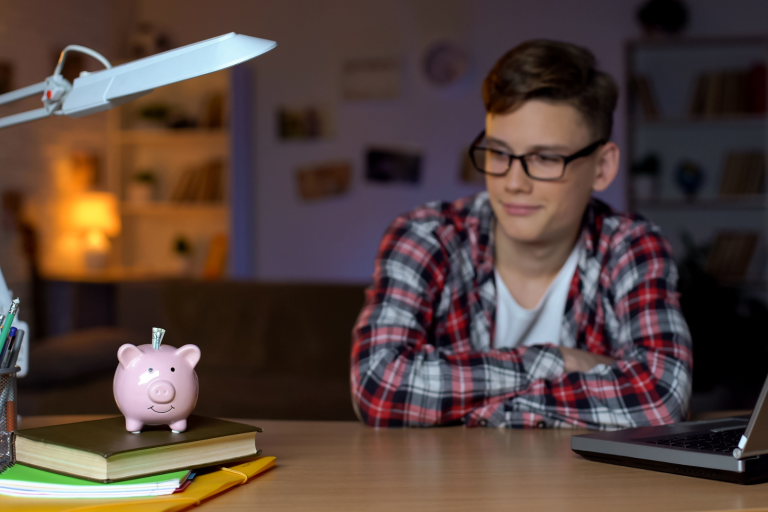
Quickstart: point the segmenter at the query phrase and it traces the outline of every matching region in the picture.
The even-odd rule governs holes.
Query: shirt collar
[[[490,203],[487,191],[478,194],[472,206],[468,221],[473,223],[478,237],[473,246],[474,251],[473,258],[476,264],[478,282],[483,283],[487,279],[493,276],[494,268],[495,234],[496,218]],[[584,255],[588,257],[594,257],[597,251],[599,236],[602,226],[602,221],[606,210],[610,210],[610,207],[598,199],[592,198],[589,202],[582,217],[580,241],[584,250]]]

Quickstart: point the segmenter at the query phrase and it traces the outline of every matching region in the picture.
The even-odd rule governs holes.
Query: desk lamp
[[[33,110],[0,118],[0,129],[54,115],[64,115],[75,118],[107,110],[148,94],[156,88],[225,69],[252,59],[274,48],[277,44],[273,41],[232,33],[221,36],[113,67],[107,59],[93,50],[77,45],[69,45],[62,52],[53,74],[42,82],[0,95],[0,105],[9,103],[42,93],[43,108]],[[71,83],[60,74],[69,52],[79,52],[93,57],[105,66],[103,70],[92,72],[83,72]],[[9,310],[12,296],[0,270],[0,311]],[[27,374],[29,339],[23,345],[18,361],[21,370],[18,376]]]
[[[69,45],[62,52],[53,74],[44,81],[21,89],[0,95],[0,105],[42,93],[43,108],[33,110],[0,118],[0,128],[6,127],[54,115],[64,115],[75,118],[107,110],[148,94],[156,88],[228,68],[256,57],[274,48],[277,44],[273,41],[232,33],[224,35],[114,67],[100,54],[90,49],[77,45]],[[61,74],[68,52],[80,52],[93,57],[103,64],[106,69],[94,72],[82,72],[71,85]]]

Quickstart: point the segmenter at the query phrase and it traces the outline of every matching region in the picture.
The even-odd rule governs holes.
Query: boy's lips
[[[531,215],[543,207],[539,206],[513,203],[502,203],[504,210],[507,215],[514,216],[527,216]]]

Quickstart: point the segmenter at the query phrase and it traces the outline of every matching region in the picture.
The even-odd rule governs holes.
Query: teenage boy
[[[470,147],[475,168],[485,174],[487,191],[452,203],[433,202],[397,218],[384,235],[376,260],[372,286],[353,332],[351,380],[354,407],[363,423],[377,427],[457,425],[498,427],[585,427],[601,429],[671,423],[685,418],[690,397],[692,363],[691,340],[675,291],[677,272],[668,246],[657,227],[639,217],[620,214],[590,195],[608,188],[618,172],[620,150],[610,138],[618,90],[611,76],[596,69],[594,56],[586,49],[560,42],[535,39],[517,46],[500,59],[484,81],[485,129]]]

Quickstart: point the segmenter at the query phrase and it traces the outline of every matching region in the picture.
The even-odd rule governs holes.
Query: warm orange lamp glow
[[[83,234],[84,263],[87,269],[102,269],[106,267],[107,259],[111,245],[108,238],[116,236],[120,233],[121,225],[118,210],[118,202],[114,194],[100,192],[90,192],[81,195],[73,201],[70,213],[70,226]]]

